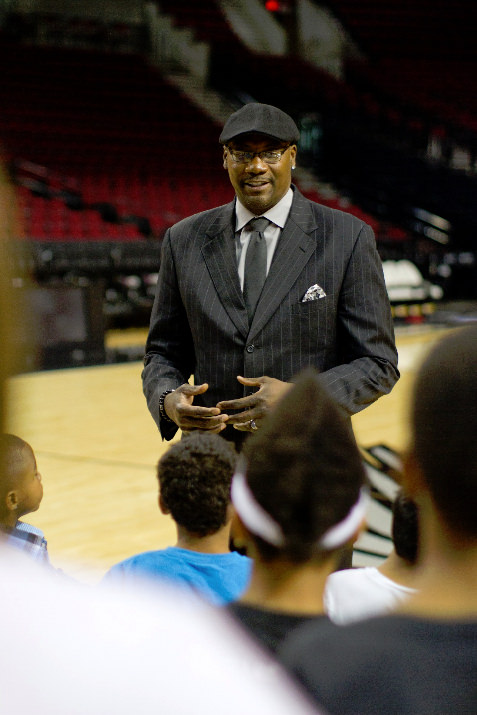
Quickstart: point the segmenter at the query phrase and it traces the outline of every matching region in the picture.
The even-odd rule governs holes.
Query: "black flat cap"
[[[239,135],[254,132],[260,133],[283,141],[298,142],[300,134],[297,126],[290,116],[276,107],[270,105],[258,103],[248,103],[229,117],[226,122],[219,138],[220,143],[225,144]]]

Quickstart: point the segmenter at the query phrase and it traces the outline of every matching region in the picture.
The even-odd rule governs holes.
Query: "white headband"
[[[264,539],[266,542],[278,547],[283,546],[285,541],[283,532],[281,528],[263,508],[258,504],[248,486],[244,472],[240,471],[236,471],[233,477],[231,488],[231,497],[233,505],[244,524],[251,533]]]
[[[282,547],[286,541],[282,529],[266,511],[258,504],[247,483],[245,476],[245,460],[241,460],[232,480],[231,493],[232,502],[240,518],[251,533],[262,538],[267,542],[277,547]],[[336,549],[344,544],[353,536],[365,517],[370,499],[369,490],[364,486],[360,491],[359,498],[342,521],[329,528],[318,541],[317,546],[326,551]]]
[[[370,495],[368,487],[362,487],[357,500],[343,520],[331,527],[323,534],[318,543],[323,550],[333,550],[343,545],[352,538],[365,518],[368,508],[370,500]]]

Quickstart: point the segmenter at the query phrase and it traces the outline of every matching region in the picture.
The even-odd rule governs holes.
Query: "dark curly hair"
[[[349,419],[328,394],[315,370],[308,369],[298,377],[295,385],[268,416],[262,428],[245,443],[244,452],[247,462],[247,482],[256,500],[281,527],[287,541],[283,547],[277,549],[251,533],[262,559],[268,561],[280,556],[298,564],[318,555],[317,543],[326,530],[343,519],[357,500],[365,479],[363,462],[352,431]]]
[[[172,445],[159,461],[157,467],[157,473],[163,504],[170,512],[174,521],[195,536],[203,537],[217,532],[227,522],[227,509],[230,503],[230,489],[232,476],[235,468],[237,455],[232,445],[219,435],[196,431],[184,436],[182,440]]]

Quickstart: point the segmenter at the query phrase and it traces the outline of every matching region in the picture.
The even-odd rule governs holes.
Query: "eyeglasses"
[[[255,156],[259,156],[262,161],[268,164],[275,164],[279,162],[284,154],[291,145],[289,145],[283,149],[271,150],[267,150],[259,152],[252,152],[235,150],[227,147],[229,153],[232,159],[235,163],[248,163],[252,161]]]

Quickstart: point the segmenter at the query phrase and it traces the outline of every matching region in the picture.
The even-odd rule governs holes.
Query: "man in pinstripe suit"
[[[392,321],[381,265],[371,228],[350,214],[324,207],[305,198],[291,182],[297,154],[298,129],[293,119],[276,107],[251,102],[229,117],[219,138],[223,146],[223,162],[237,196],[232,203],[188,217],[170,228],[164,238],[159,278],[150,326],[142,378],[149,409],[164,439],[171,439],[179,427],[184,431],[201,429],[219,432],[240,446],[247,434],[259,428],[266,413],[289,388],[291,379],[306,366],[314,366],[334,398],[351,416],[391,390],[399,376]],[[259,232],[266,244],[266,278],[253,314],[248,311],[243,296],[246,256],[252,231],[249,220],[264,215],[269,224]],[[195,385],[187,384],[193,374]]]

